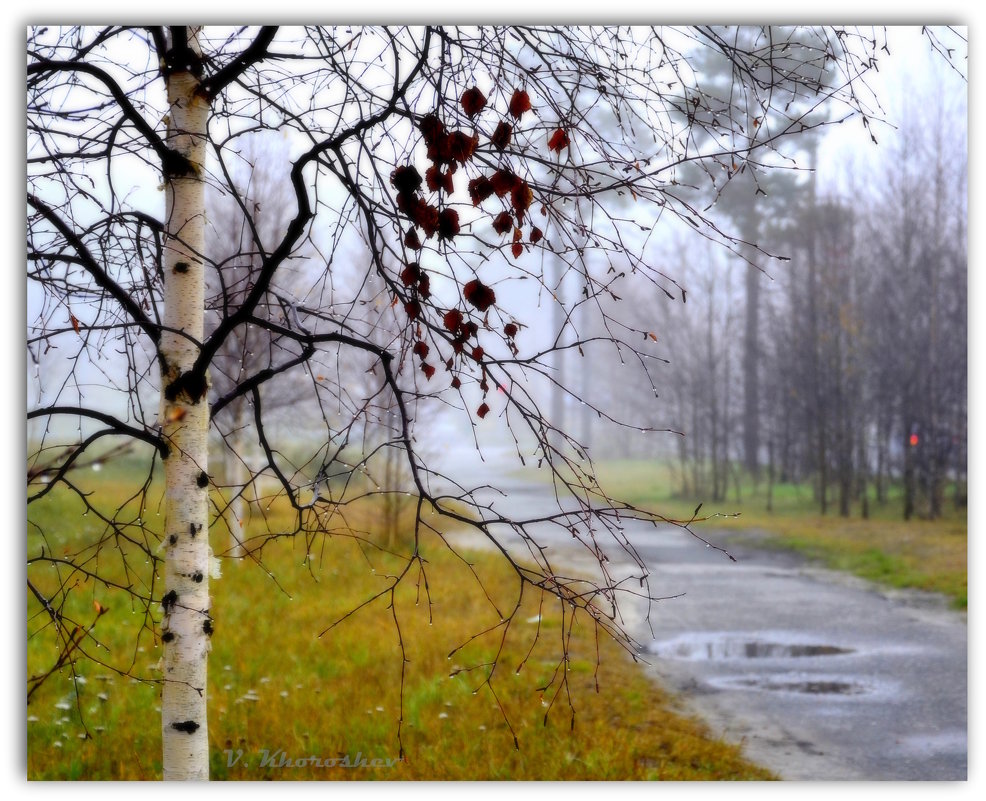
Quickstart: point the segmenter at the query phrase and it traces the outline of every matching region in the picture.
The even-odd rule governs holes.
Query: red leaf
[[[468,182],[468,190],[474,206],[477,206],[493,194],[494,188],[490,179],[484,176],[480,176]]]
[[[495,303],[495,293],[491,288],[483,284],[477,279],[473,279],[464,286],[464,295],[467,301],[480,311],[486,311],[489,307]]]
[[[461,380],[457,377],[453,377],[451,383],[451,387],[455,389],[459,389],[461,385]]]
[[[509,338],[515,337],[518,332],[518,326],[513,323],[509,323],[504,326],[504,331],[505,335]]]
[[[414,166],[403,166],[395,169],[391,174],[391,184],[397,189],[399,194],[412,194],[420,188],[422,183],[422,178]]]
[[[425,375],[427,380],[431,379],[435,372],[435,368],[427,363],[422,361],[421,368]]]
[[[78,318],[74,317],[76,316],[70,312],[69,314],[70,322],[72,326],[75,333],[80,334],[80,324]]]
[[[477,409],[477,414],[480,418],[484,418],[488,414],[490,410],[488,404],[484,403]]]
[[[448,157],[453,160],[463,164],[472,157],[478,144],[478,136],[470,136],[466,133],[462,131],[455,131],[448,136]]]
[[[522,222],[524,214],[530,206],[533,199],[533,193],[526,181],[521,181],[513,190],[511,194],[511,203],[517,215],[518,223]]]
[[[511,98],[509,105],[509,111],[512,116],[519,119],[524,112],[531,110],[531,104],[529,96],[527,92],[523,90],[515,90]]]
[[[518,243],[514,243],[511,248],[513,256],[517,260],[523,252],[523,248],[522,244]]]
[[[540,241],[543,237],[543,232],[538,227],[534,226],[530,233],[530,243],[535,244]]]
[[[502,151],[508,147],[510,143],[512,135],[512,126],[505,121],[501,121],[490,138],[491,144],[499,150]]]
[[[428,204],[419,198],[410,211],[410,215],[413,222],[424,230],[426,238],[431,237],[437,231],[439,222],[439,213],[437,208]]]
[[[417,300],[412,300],[404,302],[404,309],[408,316],[412,320],[417,319],[421,313],[421,306]]]
[[[420,121],[419,126],[425,141],[429,146],[433,146],[445,131],[445,125],[433,114],[429,114]]]
[[[557,128],[548,140],[548,148],[550,151],[559,152],[564,148],[568,147],[570,143],[569,137],[566,131],[561,128]]]
[[[467,116],[471,118],[480,112],[487,105],[487,99],[478,87],[472,87],[464,92],[460,100],[463,109]]]
[[[513,220],[507,211],[502,212],[494,218],[493,225],[494,230],[498,233],[503,234],[507,233],[513,226]]]
[[[421,249],[421,242],[415,229],[411,228],[406,233],[404,237],[404,244],[406,248],[416,250]]]
[[[491,181],[494,190],[498,197],[502,197],[513,190],[521,184],[521,179],[509,170],[500,169],[492,176]]]
[[[418,291],[420,296],[424,299],[428,299],[430,296],[430,278],[428,274],[422,271],[421,275],[418,281]]]
[[[438,235],[439,239],[450,240],[459,233],[460,229],[459,218],[458,212],[453,209],[446,208],[439,214],[438,227]]]
[[[484,355],[484,349],[480,346],[473,347],[472,354],[471,354],[473,359],[478,362],[481,362]]]
[[[430,349],[427,343],[419,340],[415,344],[413,348],[413,353],[423,359],[427,357]]]
[[[459,329],[463,321],[463,317],[462,312],[457,309],[451,309],[445,313],[443,320],[444,325],[447,330],[454,333]]]
[[[451,172],[444,172],[436,165],[432,165],[426,172],[425,180],[429,190],[434,192],[440,189],[450,195],[454,190]]]
[[[407,265],[400,275],[401,280],[404,286],[406,287],[410,286],[418,281],[421,273],[420,267],[418,263],[412,263]]]

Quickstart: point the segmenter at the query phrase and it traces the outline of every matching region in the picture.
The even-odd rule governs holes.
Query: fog
[[[638,223],[637,240],[623,243],[664,276],[646,283],[630,277],[589,298],[571,259],[543,250],[518,273],[506,262],[484,266],[486,280],[495,283],[501,319],[517,320],[519,357],[533,357],[557,344],[562,349],[543,359],[523,389],[557,425],[579,442],[566,445],[575,456],[661,458],[677,464],[682,492],[725,496],[733,463],[795,482],[813,476],[837,496],[839,483],[910,477],[930,489],[941,475],[964,479],[966,427],[967,84],[915,27],[888,30],[888,52],[866,80],[875,97],[866,125],[858,116],[829,126],[770,156],[775,170],[751,168],[728,187],[683,174],[681,194],[720,228],[724,236],[707,236],[669,214],[653,221],[628,197],[612,198],[621,213]],[[27,409],[52,404],[70,394],[128,420],[153,418],[156,380],[151,372],[136,391],[128,379],[125,354],[108,348],[62,353],[31,345],[27,362]],[[387,312],[384,286],[348,285],[348,264],[362,265],[365,245],[357,228],[317,231],[293,268],[303,279],[309,258],[313,281],[293,283],[296,304],[366,304],[376,309],[375,329],[399,329],[399,315]],[[473,385],[459,396],[422,399],[414,412],[418,439],[471,447],[477,438],[509,445],[518,437],[517,455],[531,457],[535,447],[523,428],[508,430],[498,408],[480,425],[461,411],[475,409],[483,397]],[[164,201],[149,167],[140,163],[128,201],[152,215],[162,213]],[[45,305],[39,286],[28,281],[27,323],[69,324],[69,309]],[[28,439],[40,438],[42,425],[68,441],[86,428],[80,421],[33,422]],[[584,265],[601,286],[615,267],[633,273],[633,264],[612,257]],[[595,337],[622,339],[624,322],[646,335],[639,354]],[[295,406],[277,425],[307,437],[304,417]],[[578,251],[575,233],[546,229],[547,242]],[[288,136],[276,161],[285,166],[305,145]],[[432,292],[451,298],[456,284],[437,277]],[[336,369],[330,358],[312,366],[311,375]],[[954,34],[941,31],[944,46],[966,47]],[[86,326],[87,310],[73,306],[72,316]],[[150,352],[138,368],[149,371]]]

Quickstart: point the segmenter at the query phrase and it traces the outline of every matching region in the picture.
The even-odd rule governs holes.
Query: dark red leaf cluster
[[[478,136],[459,130],[450,132],[446,131],[445,125],[433,115],[428,115],[419,123],[419,128],[422,132],[427,148],[427,157],[436,165],[449,165],[453,172],[455,163],[463,164],[472,157],[478,144]]]
[[[404,244],[406,248],[414,250],[420,250],[422,246],[416,230],[415,228],[411,228],[405,233],[404,240]]]
[[[489,413],[490,409],[487,403],[484,402],[477,410],[478,417],[483,418]]]
[[[543,237],[543,232],[537,226],[533,226],[530,235],[530,240],[531,244],[537,244]]]

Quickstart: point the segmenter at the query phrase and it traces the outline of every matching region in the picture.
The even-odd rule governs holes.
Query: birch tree
[[[655,599],[643,562],[621,531],[628,519],[665,520],[602,495],[580,445],[541,410],[555,377],[554,352],[630,354],[649,371],[649,329],[625,324],[611,303],[642,286],[657,289],[669,304],[685,300],[683,289],[650,258],[645,232],[676,219],[704,237],[736,245],[678,190],[684,164],[704,163],[716,181],[729,181],[734,165],[823,123],[776,107],[776,85],[803,110],[828,101],[866,115],[864,76],[879,52],[881,31],[821,28],[810,38],[783,27],[731,40],[704,28],[440,27],[38,28],[27,35],[29,357],[37,400],[30,409],[29,504],[44,504],[56,490],[68,493],[101,524],[97,534],[55,553],[50,546],[70,523],[31,528],[28,579],[29,600],[59,652],[56,667],[105,657],[92,647],[94,622],[71,619],[66,604],[76,574],[128,595],[149,633],[163,643],[161,684],[164,779],[208,778],[206,669],[215,613],[209,601],[210,530],[223,515],[211,496],[208,429],[242,399],[251,410],[250,438],[269,474],[294,523],[291,529],[254,527],[246,556],[262,566],[260,545],[290,536],[315,547],[352,500],[353,481],[334,491],[331,478],[380,398],[393,398],[397,434],[387,446],[400,448],[414,488],[415,521],[403,564],[378,599],[425,572],[422,541],[443,536],[426,521],[426,510],[488,537],[516,574],[518,604],[500,626],[504,638],[526,592],[561,605],[569,627],[578,613],[634,651],[618,609],[629,579],[610,574],[610,550],[638,569],[633,594]],[[443,476],[416,445],[414,413],[428,403],[457,409],[473,427],[509,427],[520,461],[534,461],[574,498],[553,514],[528,518],[496,509],[460,476]],[[215,327],[205,327],[206,272],[224,278],[222,264],[210,262],[205,241],[206,184],[230,195],[242,211],[257,266],[240,296],[221,295]],[[279,179],[291,197],[287,224],[275,237],[265,233],[229,168],[251,135],[274,130],[290,144],[291,158]],[[148,476],[120,507],[81,487],[72,471],[106,439],[138,442],[147,450]],[[380,345],[332,287],[343,269],[376,283],[378,296],[400,322],[396,336]],[[755,131],[695,80],[690,61],[707,48],[730,59],[737,96],[766,113]],[[313,411],[306,452],[279,438],[260,389],[276,387],[292,373],[303,378],[297,406]],[[224,343],[250,325],[280,343],[219,392],[209,386]],[[538,527],[557,527],[598,561],[599,579],[568,578],[537,540]],[[316,253],[321,266],[305,290],[279,291],[277,278],[298,253]],[[334,366],[356,354],[371,361],[375,382],[368,392],[353,392],[333,375]],[[525,319],[512,294],[540,296],[543,309],[564,302],[559,329],[537,338],[532,330],[551,313]],[[166,485],[163,528],[146,520],[152,476],[162,464]],[[551,263],[583,290],[577,301],[554,298],[544,264]],[[798,57],[831,69],[779,70],[796,38]],[[563,391],[574,399],[586,383],[567,368]],[[528,549],[523,560],[505,546],[506,531]],[[366,257],[342,266],[357,243]],[[126,573],[123,582],[110,577],[110,562]],[[496,660],[484,667],[492,691]],[[50,672],[30,679],[32,692]],[[567,687],[564,668],[552,680]]]

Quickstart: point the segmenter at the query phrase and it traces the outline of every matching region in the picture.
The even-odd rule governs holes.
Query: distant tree
[[[616,607],[624,583],[610,576],[604,546],[622,548],[641,569],[638,593],[653,597],[642,562],[618,530],[625,518],[661,519],[603,498],[574,438],[556,431],[540,408],[542,389],[552,384],[551,353],[595,348],[636,355],[649,331],[620,325],[605,303],[652,285],[670,300],[684,299],[673,281],[648,259],[639,231],[674,218],[712,238],[730,242],[679,190],[685,164],[704,163],[727,174],[819,123],[785,109],[793,92],[865,113],[861,79],[879,53],[878,34],[826,27],[813,33],[774,27],[732,39],[710,29],[518,27],[153,28],[38,26],[27,35],[28,277],[40,299],[30,315],[28,346],[42,373],[73,359],[68,379],[27,412],[30,419],[51,421],[31,450],[29,504],[43,504],[55,491],[72,493],[104,526],[102,533],[59,552],[32,544],[27,573],[32,609],[47,618],[60,665],[95,655],[63,610],[71,589],[62,572],[104,580],[110,555],[131,576],[125,590],[162,647],[163,778],[208,777],[206,666],[212,633],[209,531],[226,512],[227,498],[268,474],[294,523],[266,533],[269,542],[290,534],[313,545],[353,496],[354,482],[328,480],[377,402],[393,405],[395,426],[386,447],[400,449],[413,485],[416,519],[401,568],[378,597],[386,603],[401,583],[427,569],[422,553],[426,509],[489,536],[516,573],[519,600],[528,592],[556,599],[571,626],[576,610],[631,648]],[[574,493],[573,504],[546,518],[505,517],[423,459],[412,434],[412,402],[458,407],[474,427],[507,425],[534,441],[533,457]],[[511,291],[539,292],[553,304],[544,265],[550,255],[576,276],[596,321],[584,339],[567,322],[543,350],[527,339],[532,321],[510,312]],[[148,473],[137,481],[133,503],[117,507],[73,482],[72,468],[104,438],[136,440],[148,448]],[[345,271],[377,281],[401,324],[385,345],[368,336],[359,314],[329,293],[355,240],[367,255]],[[293,154],[276,181],[275,209],[257,198],[235,168],[247,139],[269,129],[286,138]],[[580,541],[601,565],[597,583],[564,578],[534,536],[534,523],[558,526]],[[750,113],[736,114],[695,79],[692,63],[710,48],[729,60],[735,97],[781,123],[750,132]],[[236,204],[235,255],[210,255],[206,197],[210,189]],[[217,501],[208,456],[210,426],[225,434],[226,447],[251,450],[231,456],[251,469]],[[288,378],[298,407],[314,411],[301,447],[274,422],[269,392]],[[352,392],[332,368],[357,356],[372,362],[373,386]],[[154,468],[165,478],[163,530],[143,517]],[[303,289],[282,280],[298,253],[321,262]],[[532,563],[521,562],[503,547],[498,526],[505,524],[529,544]],[[90,392],[88,372],[110,353],[107,387]],[[66,444],[54,424],[63,417],[77,423]],[[241,356],[253,341],[265,355],[257,362]],[[246,430],[233,410],[244,401],[251,421]],[[31,543],[55,534],[36,523]],[[797,62],[834,66],[801,73]],[[252,542],[246,558],[260,560],[260,543]],[[495,659],[485,679],[493,689]]]

